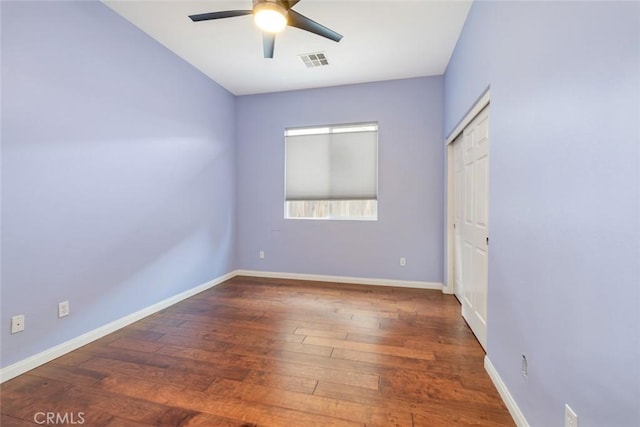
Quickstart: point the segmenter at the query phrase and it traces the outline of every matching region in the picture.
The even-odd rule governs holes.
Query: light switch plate
[[[58,304],[58,317],[61,318],[69,315],[70,311],[69,305],[69,301],[63,301]]]

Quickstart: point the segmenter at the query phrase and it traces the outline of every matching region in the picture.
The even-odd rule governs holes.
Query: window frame
[[[379,121],[374,121],[361,122],[295,127],[286,128],[283,133],[284,137],[284,216],[284,220],[309,220],[352,221],[378,221],[379,165]],[[315,198],[292,200],[287,200],[287,137],[294,136],[316,135],[338,133],[358,133],[361,132],[375,132],[375,198]],[[290,203],[324,203],[335,206],[328,206],[329,214],[322,216],[290,216]],[[359,206],[364,211],[369,210],[373,212],[369,215],[339,215],[332,212],[337,204],[343,204],[353,202],[353,206],[346,207],[347,210],[358,209],[358,202],[373,203],[373,206]]]

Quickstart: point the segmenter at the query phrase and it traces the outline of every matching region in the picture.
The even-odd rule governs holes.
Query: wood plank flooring
[[[253,426],[401,426],[511,426],[515,425],[483,367],[483,351],[460,315],[460,306],[455,298],[437,291],[299,281],[237,277],[0,385],[2,427],[61,424],[39,424],[48,412],[67,416],[67,425],[80,424],[93,427],[166,426],[248,427]]]

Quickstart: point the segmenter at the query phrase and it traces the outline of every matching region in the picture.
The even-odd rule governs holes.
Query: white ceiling
[[[338,43],[296,28],[288,27],[276,37],[274,59],[264,59],[262,51],[262,35],[253,22],[252,15],[195,23],[187,15],[226,10],[251,9],[252,0],[151,1],[103,0],[105,4],[234,94],[241,95],[330,86],[443,74],[447,65],[473,0],[302,0],[292,9],[342,34],[344,38]],[[325,52],[330,62],[329,66],[308,69],[297,55],[312,52]]]

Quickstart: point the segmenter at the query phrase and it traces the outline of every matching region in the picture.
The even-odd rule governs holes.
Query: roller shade
[[[377,141],[378,127],[376,123],[360,124],[313,128],[288,129],[285,133],[286,166],[285,175],[285,196],[287,201],[306,200],[377,200]]]

